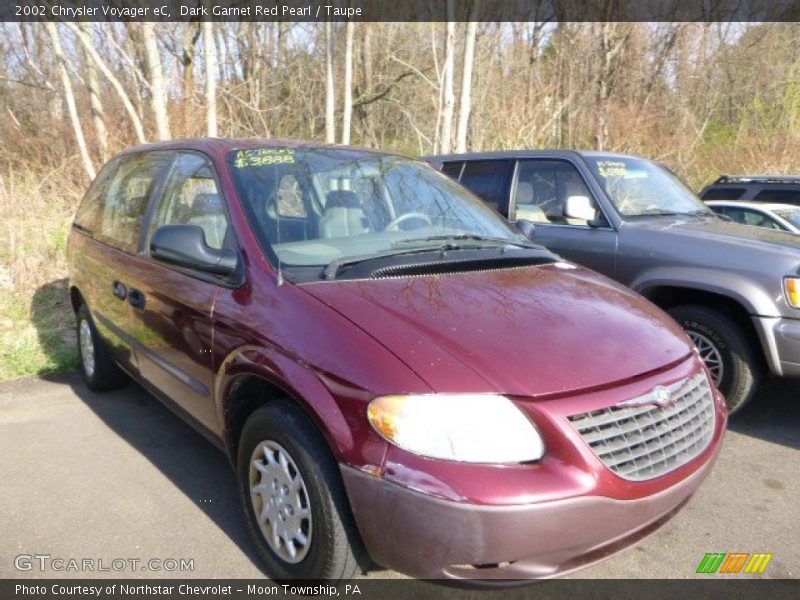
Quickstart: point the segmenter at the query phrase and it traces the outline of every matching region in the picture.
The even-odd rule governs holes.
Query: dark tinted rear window
[[[462,168],[464,162],[452,162],[444,163],[441,170],[445,174],[458,181]]]
[[[782,189],[766,188],[757,193],[752,199],[756,201],[773,202],[796,204],[800,204],[800,190]]]
[[[508,194],[508,188],[511,176],[513,164],[511,160],[488,160],[484,161],[466,161],[460,182],[494,208],[502,211],[507,204]]]
[[[740,199],[745,193],[745,188],[731,188],[719,187],[709,189],[704,192],[701,197],[705,200],[733,200]]]

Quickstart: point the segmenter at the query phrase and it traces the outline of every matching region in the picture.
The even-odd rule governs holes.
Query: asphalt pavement
[[[264,577],[245,529],[234,477],[226,456],[134,383],[122,390],[102,395],[89,392],[75,371],[48,378],[27,378],[0,384],[0,578],[83,577],[127,577],[258,578]],[[769,381],[749,408],[733,418],[716,469],[686,508],[665,527],[637,547],[573,576],[584,578],[692,578],[706,552],[768,552],[774,555],[761,578],[800,578],[800,381]],[[93,561],[95,571],[68,571],[69,559]],[[368,577],[393,578],[402,577],[390,571],[374,571]]]

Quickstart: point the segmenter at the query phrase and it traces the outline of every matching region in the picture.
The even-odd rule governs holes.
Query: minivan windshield
[[[229,154],[228,161],[237,191],[263,247],[273,262],[279,260],[282,270],[320,268],[357,258],[384,257],[426,249],[495,248],[510,245],[527,246],[531,243],[469,192],[425,163],[401,157],[345,148],[312,148],[268,147],[234,151]]]
[[[625,157],[586,156],[586,160],[600,183],[620,214],[625,217],[669,215],[713,215],[711,210],[676,176],[666,169],[648,160]]]

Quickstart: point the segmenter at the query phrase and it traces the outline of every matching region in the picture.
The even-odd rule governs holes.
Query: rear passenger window
[[[702,194],[702,200],[735,200],[741,198],[744,194],[746,190],[743,188],[710,188]]]
[[[212,165],[206,157],[196,154],[182,154],[176,160],[172,168],[150,225],[149,238],[159,226],[171,224],[194,225],[199,227],[203,230],[206,243],[211,248],[220,249],[225,246],[229,223],[216,181]]]
[[[103,194],[102,214],[94,230],[97,237],[118,248],[132,253],[137,251],[142,219],[155,183],[162,170],[169,162],[172,154],[165,152],[153,152],[128,155],[121,158],[112,180]]]
[[[463,162],[459,161],[460,162],[452,162],[444,163],[441,170],[442,172],[458,182],[463,166]]]
[[[773,202],[795,204],[800,204],[800,191],[787,189],[771,189],[767,188],[757,193],[752,199],[756,201]]]
[[[113,159],[104,166],[91,185],[77,210],[74,222],[80,228],[90,233],[99,233],[101,228],[103,213],[104,201],[119,164],[119,159]]]
[[[508,189],[511,177],[513,165],[512,161],[504,160],[486,160],[484,161],[467,161],[464,167],[460,182],[492,207],[502,211],[506,209],[508,196]]]

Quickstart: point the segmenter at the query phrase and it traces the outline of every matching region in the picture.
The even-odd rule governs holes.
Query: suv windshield
[[[408,253],[417,249],[504,247],[510,245],[527,246],[529,242],[469,192],[425,163],[400,157],[349,149],[269,147],[234,151],[229,154],[228,161],[238,193],[265,250],[274,264],[279,258],[283,271],[291,276],[292,269],[313,269],[319,272],[331,263]]]
[[[713,214],[699,198],[673,174],[666,169],[650,161],[625,157],[597,157],[587,156],[586,160],[618,211],[622,216],[629,217],[656,215],[692,215]]]
[[[780,217],[784,219],[796,227],[800,227],[800,207],[796,208],[786,208],[774,209],[773,212]]]

